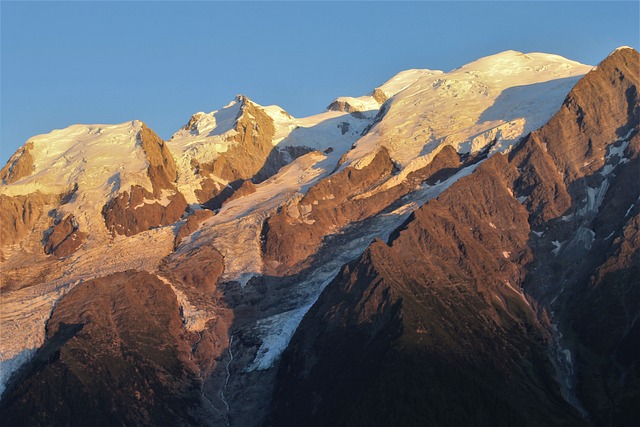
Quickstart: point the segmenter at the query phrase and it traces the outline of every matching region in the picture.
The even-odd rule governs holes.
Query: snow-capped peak
[[[78,124],[30,138],[27,143],[33,163],[33,173],[1,188],[2,193],[8,196],[26,195],[36,192],[53,195],[76,194],[69,203],[62,205],[59,209],[60,213],[73,213],[84,230],[93,229],[95,234],[103,228],[98,225],[104,223],[101,214],[101,208],[112,196],[128,189],[137,184],[151,191],[152,187],[147,171],[149,163],[138,137],[145,124],[138,120],[112,125],[99,124],[87,125]]]
[[[436,149],[444,144],[452,145],[461,153],[476,152],[495,142],[493,150],[507,151],[522,136],[546,123],[560,107],[566,95],[580,77],[588,72],[593,67],[555,55],[543,53],[524,53],[510,50],[482,58],[446,73],[424,74],[388,101],[388,110],[383,118],[357,145],[348,155],[346,164],[366,155],[379,145],[386,146],[397,163],[405,168],[411,164],[410,170],[428,163]]]

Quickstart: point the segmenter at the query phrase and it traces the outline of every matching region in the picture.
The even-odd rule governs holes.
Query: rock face
[[[304,320],[283,357],[273,403],[272,425],[351,425],[357,423],[368,425],[469,425],[546,425],[564,423],[579,425],[579,415],[562,397],[545,353],[549,338],[519,287],[531,256],[527,243],[529,235],[526,210],[514,199],[511,187],[515,171],[502,156],[496,155],[470,177],[461,180],[439,198],[419,209],[388,244],[380,241],[373,243],[360,259],[346,267],[328,287]]]
[[[176,235],[175,240],[174,247],[178,247],[182,240],[197,230],[202,222],[214,215],[212,211],[203,209],[195,212],[187,218],[186,222],[181,226]]]
[[[81,246],[87,235],[78,229],[78,225],[73,215],[68,215],[52,228],[51,232],[47,237],[44,249],[45,253],[54,255],[58,257],[65,257],[73,253]]]
[[[190,338],[183,328],[177,301],[171,289],[155,277],[147,273],[128,271],[88,282],[70,292],[55,309],[47,327],[47,341],[35,357],[34,364],[15,378],[16,386],[3,400],[1,411],[4,426],[53,424],[84,425],[193,425],[203,415],[197,368],[191,358]]]
[[[228,145],[225,151],[219,153],[214,160],[207,162],[199,162],[193,159],[191,167],[197,169],[197,173],[202,179],[201,188],[195,192],[199,203],[209,206],[213,209],[219,208],[224,200],[229,197],[231,192],[240,187],[243,182],[250,180],[254,183],[259,183],[273,175],[282,167],[294,159],[312,150],[301,147],[291,147],[281,148],[274,146],[275,132],[274,121],[263,108],[254,103],[244,96],[240,95],[235,100],[240,106],[238,113],[234,120],[233,131],[224,142]],[[194,115],[187,126],[190,130],[200,117]],[[228,182],[234,188],[230,189],[220,182]]]
[[[391,177],[396,170],[387,150],[383,147],[376,153],[368,164],[361,166],[349,166],[325,179],[309,189],[306,195],[298,201],[294,201],[268,220],[263,230],[265,263],[277,272],[299,269],[298,263],[307,259],[317,251],[325,237],[350,223],[360,221],[381,211],[423,182],[432,183],[447,177],[461,166],[459,156],[451,146],[445,146],[428,166],[412,172],[401,182],[388,188],[371,192]]]
[[[616,51],[576,85],[550,123],[530,135],[507,157],[497,154],[482,164],[471,176],[459,180],[439,197],[416,211],[402,228],[393,233],[389,242],[375,241],[358,260],[345,267],[302,321],[281,362],[269,425],[483,425],[627,425],[637,418],[639,356],[637,315],[640,311],[638,220],[640,124],[638,120],[638,53],[630,49]]]
[[[174,160],[166,144],[151,130],[143,125],[138,137],[147,159],[149,165],[147,171],[152,187],[152,192],[139,185],[132,186],[129,191],[124,191],[110,201],[104,206],[102,211],[107,229],[113,233],[127,236],[131,236],[155,227],[171,224],[177,221],[182,215],[187,207],[187,203],[183,195],[176,190],[174,183],[177,177]]]
[[[60,200],[61,196],[43,194],[38,191],[29,195],[22,195],[10,197],[0,193],[0,221],[3,225],[0,228],[0,237],[2,247],[18,243],[32,231],[36,223],[46,211],[46,207]]]
[[[34,162],[31,153],[33,146],[33,142],[28,142],[15,153],[7,163],[0,171],[0,180],[4,185],[12,183],[30,175],[34,172]]]

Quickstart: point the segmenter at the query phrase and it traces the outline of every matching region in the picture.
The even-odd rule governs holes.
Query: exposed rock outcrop
[[[174,247],[178,247],[184,238],[188,236],[194,232],[199,228],[201,223],[214,215],[214,212],[206,209],[202,209],[204,210],[199,210],[188,216],[184,224],[180,228],[177,233],[175,239]]]
[[[183,254],[178,254],[165,259],[162,264],[160,270],[162,274],[172,279],[172,282],[181,284],[180,289],[188,292],[195,291],[202,294],[209,295],[215,290],[219,279],[223,272],[224,268],[223,256],[215,248],[208,246],[204,246],[192,250]]]
[[[548,336],[518,287],[531,256],[527,243],[529,235],[527,211],[513,198],[512,185],[516,170],[500,154],[481,166],[472,176],[462,179],[440,197],[418,210],[390,243],[374,242],[360,259],[344,268],[304,319],[283,357],[274,398],[271,425],[295,425],[303,422],[307,425],[350,425],[356,422],[368,425],[485,425],[508,424],[547,425],[555,423],[580,424],[578,414],[562,397],[558,386],[554,386],[552,365],[545,361]]]
[[[0,171],[0,180],[3,185],[7,185],[29,176],[35,171],[33,155],[32,157],[31,152],[33,148],[33,142],[27,142],[24,146],[19,149],[9,160],[5,166]]]
[[[320,245],[324,236],[330,231],[338,229],[350,221],[362,219],[373,213],[383,209],[385,205],[367,203],[368,200],[355,200],[354,197],[365,192],[391,175],[395,167],[388,154],[387,150],[382,148],[368,164],[360,168],[350,166],[313,186],[302,199],[282,208],[280,212],[268,219],[263,232],[265,241],[264,250],[264,258],[266,263],[277,271],[285,271],[314,253]]]
[[[228,146],[226,151],[220,152],[214,160],[207,162],[202,162],[192,159],[191,166],[201,178],[201,188],[195,191],[198,202],[209,207],[216,205],[218,209],[224,200],[229,197],[229,189],[224,183],[228,183],[237,189],[241,183],[250,180],[254,183],[259,183],[277,173],[279,169],[294,159],[311,151],[310,148],[299,146],[278,147],[274,145],[275,127],[273,120],[262,107],[254,103],[244,96],[240,94],[235,100],[241,105],[231,133],[225,142]],[[188,125],[190,130],[199,118],[194,116]]]
[[[268,266],[279,272],[286,271],[315,253],[321,244],[324,237],[337,231],[347,224],[365,219],[381,211],[425,181],[430,184],[446,178],[459,169],[461,165],[459,156],[451,146],[446,146],[434,158],[430,164],[409,174],[402,182],[397,185],[368,194],[367,193],[384,183],[395,171],[395,166],[385,148],[381,148],[370,162],[363,166],[351,165],[314,185],[302,199],[283,207],[280,212],[268,219],[263,232],[265,241],[264,248],[264,258]]]
[[[78,225],[73,215],[68,215],[55,225],[54,225],[46,238],[46,242],[44,248],[45,253],[54,255],[61,258],[68,256],[75,252],[82,244],[86,238],[87,234],[79,230]]]
[[[186,201],[181,193],[175,193],[167,197],[164,204],[154,198],[152,193],[139,186],[132,186],[130,192],[125,191],[105,205],[102,211],[107,228],[110,232],[127,236],[131,236],[155,227],[173,224],[182,216],[187,206]]]
[[[56,195],[43,194],[39,192],[35,192],[28,195],[21,195],[12,197],[0,194],[0,228],[0,242],[1,246],[6,246],[18,243],[32,231],[35,225],[44,213],[48,211],[47,207],[52,205],[60,200],[62,196]]]

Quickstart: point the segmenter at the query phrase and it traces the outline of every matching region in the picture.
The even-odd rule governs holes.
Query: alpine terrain
[[[30,138],[0,171],[1,264],[0,363],[0,421],[3,426],[58,425],[351,426],[633,426],[640,415],[640,53],[622,46],[594,67],[551,54],[508,51],[480,59],[449,72],[422,69],[406,70],[361,97],[339,97],[318,115],[297,119],[278,106],[261,106],[241,94],[217,111],[195,113],[167,142],[139,120],[113,125],[77,125]]]

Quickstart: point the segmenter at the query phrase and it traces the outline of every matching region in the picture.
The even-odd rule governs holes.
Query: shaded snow
[[[14,355],[13,357],[8,358],[4,357],[4,352],[0,352],[0,398],[1,398],[6,388],[8,381],[13,373],[14,373],[24,364],[30,361],[37,351],[37,348],[27,348]]]

